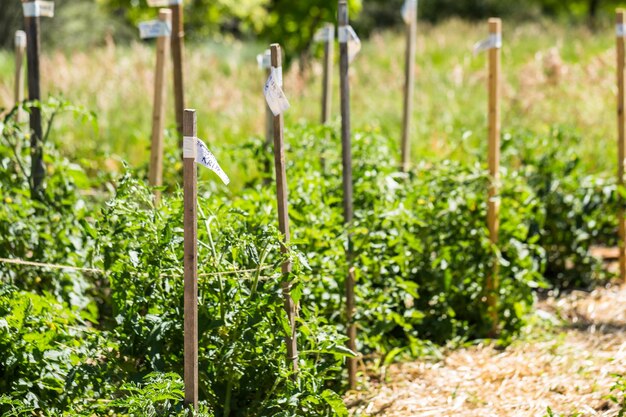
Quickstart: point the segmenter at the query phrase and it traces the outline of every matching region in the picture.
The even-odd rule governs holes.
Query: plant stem
[[[224,289],[223,280],[220,274],[217,277],[219,287],[219,291],[220,315],[222,321],[225,322],[225,304]],[[205,227],[206,227],[210,245],[214,260],[217,267],[217,261],[218,259],[214,241],[213,241],[210,224],[212,220],[216,217],[212,216],[205,220]]]
[[[224,406],[224,412],[223,417],[228,417],[230,414],[230,406],[232,394],[233,383],[232,379],[229,379],[227,383],[226,392],[226,394]]]
[[[257,291],[261,270],[267,256],[269,252],[269,246],[271,245],[267,245],[263,250],[258,267],[255,273],[253,284],[251,290],[250,298],[254,297]]]

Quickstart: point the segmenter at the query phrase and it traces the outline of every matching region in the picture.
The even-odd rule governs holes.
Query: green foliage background
[[[323,23],[336,21],[337,0],[316,0],[301,2],[282,0],[189,0],[185,2],[186,28],[191,39],[201,40],[209,38],[234,37],[249,39],[257,39],[265,43],[278,41],[284,45],[289,53],[287,57],[296,56],[307,51],[314,33]],[[56,0],[56,16],[53,20],[43,18],[45,28],[54,33],[50,38],[53,45],[69,48],[92,46],[104,42],[108,35],[120,42],[136,38],[134,26],[140,21],[154,17],[156,13],[147,6],[146,0],[97,0],[96,6],[92,0]],[[421,0],[419,8],[420,18],[433,22],[455,17],[466,19],[482,19],[492,16],[517,19],[537,18],[543,15],[574,20],[586,19],[593,22],[600,14],[610,13],[621,2],[613,0]],[[369,35],[373,30],[401,25],[400,9],[404,0],[349,0],[354,25],[362,35]],[[14,31],[22,26],[21,4],[19,0],[5,0],[0,11],[0,46],[11,47]]]

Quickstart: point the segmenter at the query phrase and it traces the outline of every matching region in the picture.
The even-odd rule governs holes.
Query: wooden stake
[[[404,173],[408,171],[410,162],[411,145],[410,141],[411,131],[411,121],[413,113],[413,98],[415,82],[415,63],[416,47],[417,25],[417,14],[415,9],[411,18],[410,22],[406,24],[406,49],[404,101],[403,125],[401,149],[401,159],[402,157],[401,169]]]
[[[184,67],[183,63],[184,49],[184,16],[182,0],[179,4],[170,5],[172,23],[171,46],[172,59],[173,65],[174,95],[175,113],[178,133],[182,136],[183,130],[184,98]]]
[[[342,127],[341,125],[342,145],[344,222],[348,225],[353,221],[353,194],[352,171],[351,138],[350,113],[349,61],[348,52],[348,42],[340,42],[340,87]],[[349,337],[348,346],[356,352],[356,327],[352,320],[355,305],[354,294],[354,276],[352,268],[353,258],[352,240],[348,236],[347,260],[349,269],[347,274],[346,285],[347,332]],[[346,0],[339,0],[338,21],[340,31],[349,24],[348,13],[348,8]],[[356,382],[357,362],[356,358],[347,358],[349,386],[351,390],[356,388]]]
[[[265,102],[266,125],[265,133],[266,139],[266,143],[268,146],[272,145],[274,136],[273,130],[274,116],[269,106]],[[271,69],[267,68],[265,72],[266,80],[269,78]],[[267,171],[269,174],[269,166]]]
[[[266,149],[268,149],[272,146],[274,138],[274,116],[266,101],[264,99],[265,107],[265,115],[266,119],[265,123],[265,127]],[[265,163],[264,170],[265,177],[264,182],[268,186],[271,182],[271,164],[268,158]],[[271,72],[271,68],[267,67],[265,71],[265,81],[269,78]],[[271,51],[268,50],[263,53],[264,58],[263,61],[264,63],[266,54],[270,53],[270,67],[271,65]]]
[[[286,174],[283,131],[284,127],[284,122],[282,114],[273,117],[273,129],[274,157],[276,177],[277,196],[277,200],[279,219],[279,228],[284,237],[284,245],[280,246],[283,254],[287,254],[287,246],[290,240],[290,236],[288,210],[288,188]],[[298,359],[297,336],[295,319],[297,307],[292,298],[290,292],[290,285],[287,281],[282,284],[282,289],[284,300],[284,305],[290,325],[291,331],[291,335],[287,336],[286,340],[288,360],[294,369],[294,377],[298,371]],[[281,71],[282,63],[281,49],[279,44],[271,44],[271,65],[274,70]],[[288,275],[291,271],[291,261],[285,260],[282,266],[282,273]]]
[[[617,73],[618,95],[617,99],[618,133],[618,180],[617,178],[618,189],[623,189],[624,183],[624,172],[625,166],[624,162],[625,156],[625,116],[624,112],[625,106],[625,40],[623,36],[617,36]],[[626,221],[623,208],[624,200],[618,192],[618,215],[619,233],[619,264],[620,278],[622,281],[626,280]],[[626,25],[626,11],[619,9],[617,11],[617,25]]]
[[[355,293],[356,280],[354,267],[350,267],[348,271],[346,283],[346,313],[348,326],[347,327],[348,344],[347,347],[352,351],[356,353],[357,352],[357,348],[356,344],[357,336],[356,324],[354,322],[354,317],[356,308]],[[357,377],[356,378],[357,366],[357,358],[348,358],[349,386],[351,390],[356,389]]]
[[[40,17],[25,17],[25,29],[27,36],[28,87],[29,93],[29,101],[38,103],[41,99],[40,78]],[[43,136],[41,114],[41,110],[39,106],[35,106],[30,108],[31,150],[31,196],[36,199],[41,192],[45,175],[45,167],[43,161],[43,149],[42,140]]]
[[[197,169],[194,157],[183,158],[184,194],[184,361],[185,405],[197,410],[198,406],[198,295],[197,268]],[[185,110],[183,120],[183,133],[185,137],[197,137],[197,131],[196,110]]]
[[[157,39],[157,52],[155,78],[153,108],[151,146],[151,155],[149,171],[149,182],[152,187],[160,187],[163,182],[163,158],[164,148],[163,139],[164,135],[165,103],[165,68],[169,45],[169,36],[162,36]],[[171,22],[172,12],[168,9],[160,9],[159,14],[159,20],[165,22],[170,26]],[[159,204],[161,192],[155,189],[155,205]]]
[[[324,63],[323,72],[322,95],[322,103],[321,124],[327,124],[331,116],[332,94],[332,74],[334,55],[334,36],[327,38],[324,43]],[[326,34],[332,31],[333,35],[335,29],[334,24],[330,23],[325,25]]]
[[[489,102],[488,106],[489,122],[489,134],[488,159],[490,182],[488,197],[488,227],[491,241],[494,245],[498,243],[499,221],[499,212],[500,204],[498,198],[500,155],[500,77],[501,67],[500,48],[492,48],[488,50],[489,58]],[[493,325],[492,333],[496,333],[498,324],[497,303],[497,293],[499,286],[498,278],[499,266],[496,258],[494,260],[493,269],[487,280],[487,298]],[[501,35],[501,19],[493,18],[488,21],[490,35]]]
[[[24,77],[23,64],[26,45],[26,34],[24,31],[18,30],[15,35],[15,83],[14,90],[15,106],[19,108],[16,115],[16,120],[19,124],[24,121],[23,101],[24,101]]]

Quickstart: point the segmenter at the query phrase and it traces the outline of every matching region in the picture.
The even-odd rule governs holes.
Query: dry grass
[[[546,22],[517,24],[506,22],[504,31],[502,116],[504,132],[530,131],[541,135],[555,124],[580,132],[586,140],[576,145],[591,171],[612,171],[615,159],[615,75],[614,30],[608,21],[605,30],[592,33],[581,27],[568,27]],[[154,59],[154,51],[150,45],[142,44],[120,47],[109,42],[107,47],[84,52],[63,53],[47,51],[42,58],[42,88],[45,94],[63,95],[76,105],[82,105],[99,114],[99,132],[68,119],[58,125],[53,137],[69,155],[95,155],[103,160],[114,155],[135,165],[146,163],[148,155]],[[471,163],[484,160],[486,129],[486,63],[484,55],[472,56],[471,45],[486,35],[486,26],[453,21],[433,27],[420,24],[416,72],[416,92],[413,160],[452,158]],[[198,109],[200,135],[211,145],[241,143],[247,136],[263,135],[264,113],[262,86],[265,75],[256,66],[255,55],[263,50],[264,45],[213,42],[188,46],[186,57],[187,106]],[[353,128],[379,131],[392,137],[400,138],[404,55],[404,35],[386,31],[367,40],[351,71]],[[285,78],[286,91],[292,106],[286,116],[287,127],[301,120],[317,122],[319,115],[321,66],[315,61],[310,70],[302,72],[292,66]],[[0,52],[0,107],[12,106],[13,77],[11,55]],[[333,117],[338,117],[338,78],[334,73]],[[170,86],[167,99],[167,125],[171,130],[173,122]],[[177,140],[170,136],[166,142],[174,147]]]
[[[504,350],[499,350],[491,345],[481,345],[449,352],[441,362],[417,362],[394,365],[387,370],[384,383],[375,383],[369,392],[350,395],[347,400],[352,406],[352,414],[356,416],[440,416],[473,417],[498,416],[545,416],[548,406],[558,415],[617,416],[617,408],[606,398],[615,380],[614,374],[623,374],[626,364],[626,308],[626,287],[610,287],[589,293],[575,292],[561,299],[550,299],[540,304],[541,316],[554,318],[559,317],[565,320],[564,325],[550,330],[540,327],[531,328],[526,339],[515,343]]]

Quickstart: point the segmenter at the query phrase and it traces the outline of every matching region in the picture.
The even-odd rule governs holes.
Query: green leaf
[[[333,391],[327,389],[322,392],[322,397],[326,402],[332,409],[338,417],[348,417],[348,410],[342,398],[338,394]]]

